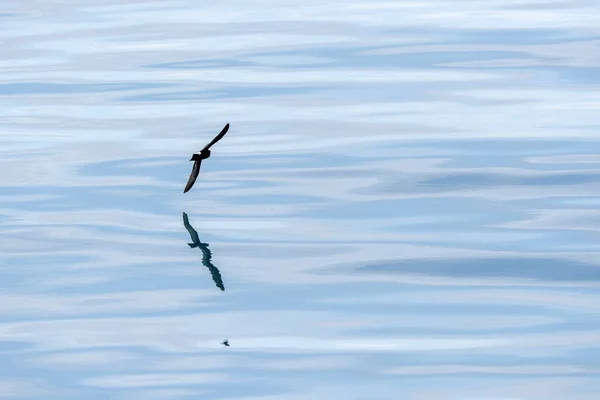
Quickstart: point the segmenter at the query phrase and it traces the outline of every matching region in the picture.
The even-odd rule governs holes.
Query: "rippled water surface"
[[[486,1],[316,1],[262,0],[256,1],[0,0],[0,397],[40,399],[449,400],[597,400],[600,395],[600,140],[600,52],[600,17],[597,1],[490,0]],[[192,191],[182,194],[192,165],[188,160],[229,121],[232,129],[212,150]]]

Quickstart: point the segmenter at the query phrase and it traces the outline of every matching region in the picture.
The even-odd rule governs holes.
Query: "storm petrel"
[[[199,174],[202,160],[209,158],[211,154],[210,147],[211,147],[225,136],[229,128],[229,123],[227,123],[220,133],[209,143],[199,152],[194,154],[190,160],[194,162],[193,168],[188,181],[184,190],[184,193],[188,192],[194,184]]]

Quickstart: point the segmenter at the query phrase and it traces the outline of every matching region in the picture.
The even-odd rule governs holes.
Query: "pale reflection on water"
[[[253,2],[61,1],[25,1],[0,3],[0,287],[0,397],[42,399],[268,399],[596,400],[600,392],[598,263],[600,246],[598,109],[597,3],[585,1],[558,2],[539,0],[470,2],[412,1],[266,1]],[[232,128],[205,166],[191,193],[181,194],[189,173],[188,158],[228,122]]]

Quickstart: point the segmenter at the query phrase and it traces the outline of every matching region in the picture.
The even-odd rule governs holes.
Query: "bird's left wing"
[[[194,165],[191,173],[185,188],[184,193],[188,192],[194,184],[200,172],[201,160],[195,160]]]

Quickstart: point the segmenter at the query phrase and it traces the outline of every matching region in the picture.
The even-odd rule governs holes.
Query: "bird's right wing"
[[[195,160],[194,165],[191,173],[185,188],[184,193],[188,192],[194,184],[200,172],[201,160]]]
[[[229,123],[227,123],[220,133],[209,143],[201,150],[203,151],[207,150],[224,137],[227,132],[229,128]]]

